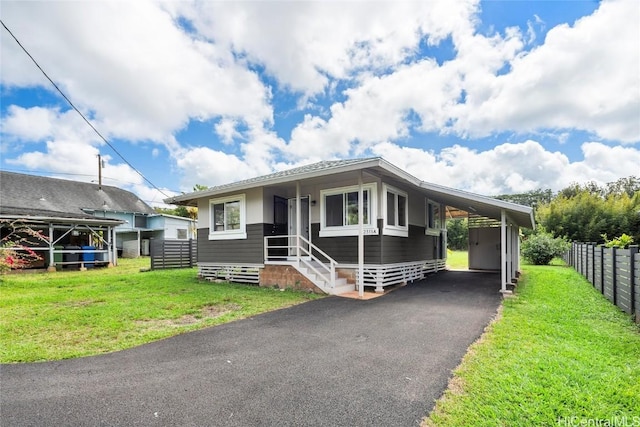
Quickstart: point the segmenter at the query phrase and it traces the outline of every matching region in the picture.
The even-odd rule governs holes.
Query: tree
[[[18,219],[14,220],[0,219],[0,229],[2,232],[2,237],[0,240],[0,273],[5,273],[13,269],[20,269],[28,267],[34,262],[43,258],[30,248],[38,245],[38,242],[48,242],[48,237],[33,229],[22,220]]]
[[[448,219],[446,223],[447,233],[447,244],[450,249],[457,250],[468,250],[468,222],[467,218]]]
[[[584,185],[574,184],[560,191],[552,201],[539,207],[536,212],[538,223],[555,236],[577,241],[602,243],[604,234],[611,236],[620,236],[625,233],[629,235],[637,242],[640,237],[640,190],[635,188],[639,184],[637,178],[631,177],[625,179],[621,179],[604,187],[599,187],[593,183],[588,183]],[[630,195],[631,190],[635,191]]]

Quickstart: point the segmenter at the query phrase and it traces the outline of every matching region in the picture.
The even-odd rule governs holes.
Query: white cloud
[[[171,141],[172,134],[185,127],[191,118],[204,120],[221,115],[236,117],[255,123],[271,123],[273,114],[269,101],[269,93],[256,74],[235,62],[232,55],[210,43],[191,38],[174,25],[172,17],[156,4],[148,2],[5,2],[3,6],[3,20],[48,73],[80,108],[102,124],[102,129],[108,136],[137,140]],[[14,42],[3,35],[2,54],[2,83],[8,87],[41,84],[47,89],[52,88],[41,79],[23,76],[32,76],[34,65],[24,60],[25,54],[16,50]]]
[[[361,69],[378,70],[396,66],[414,54],[422,37],[426,37],[430,43],[435,44],[455,32],[468,30],[473,15],[477,10],[478,0],[451,2],[229,2],[169,3],[168,7],[175,16],[183,16],[191,20],[199,33],[245,57],[251,62],[260,64],[283,85],[306,94],[314,94],[324,91],[333,79],[346,79]]]
[[[549,151],[536,141],[529,140],[521,143],[505,143],[488,150],[480,151],[457,145],[443,149],[438,153],[421,149],[404,147],[388,142],[375,145],[371,151],[417,177],[426,181],[490,196],[501,194],[526,192],[540,188],[557,191],[575,182],[595,181],[601,184],[617,180],[619,178],[639,174],[640,150],[629,147],[612,147],[598,142],[589,142],[582,145],[583,159],[571,162],[563,153]]]
[[[510,73],[493,78],[492,91],[480,97],[480,102],[462,109],[455,127],[458,132],[468,132],[475,136],[484,136],[499,130],[512,130],[526,132],[545,128],[586,130],[595,133],[601,138],[630,142],[640,141],[640,28],[638,24],[639,4],[633,0],[604,1],[594,13],[579,20],[573,26],[561,25],[549,30],[543,45],[528,53],[523,53],[512,61]]]

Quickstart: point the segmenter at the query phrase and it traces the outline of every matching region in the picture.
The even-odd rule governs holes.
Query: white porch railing
[[[334,288],[336,287],[336,266],[339,264],[332,258],[318,247],[314,245],[307,239],[302,236],[290,235],[280,235],[278,236],[265,236],[264,251],[264,256],[265,264],[287,264],[294,265],[304,274],[303,268],[313,272],[319,280],[312,280],[316,286]]]

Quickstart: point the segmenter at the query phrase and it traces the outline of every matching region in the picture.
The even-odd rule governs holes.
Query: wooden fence
[[[152,239],[150,243],[150,247],[151,269],[189,268],[196,265],[197,255],[197,240],[192,239],[188,240],[166,240]]]
[[[632,246],[628,249],[608,248],[591,243],[580,243],[574,242],[571,248],[564,256],[565,261],[588,280],[592,285],[608,299],[622,310],[631,315],[636,321],[640,323],[640,257],[638,245]]]

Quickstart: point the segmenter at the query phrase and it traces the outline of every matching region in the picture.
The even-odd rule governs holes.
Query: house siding
[[[408,237],[404,237],[390,236],[386,235],[382,236],[382,242],[381,246],[382,250],[381,263],[386,264],[437,259],[439,239],[439,236],[433,236],[425,235],[425,227],[413,225],[410,224],[408,230]]]
[[[206,262],[244,264],[262,264],[264,261],[264,237],[266,230],[271,230],[272,225],[268,224],[247,224],[246,227],[247,238],[235,240],[209,240],[209,228],[202,228],[198,229],[198,262]]]
[[[320,223],[311,223],[312,243],[328,254],[339,263],[354,264],[358,263],[358,236],[330,237],[319,238]],[[379,264],[381,261],[381,236],[377,235],[369,235],[364,237],[365,247],[365,253],[364,262],[370,264]]]

